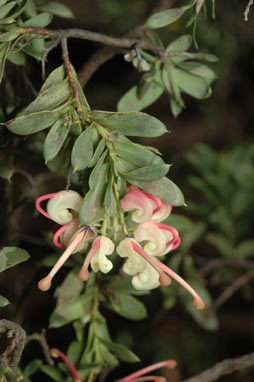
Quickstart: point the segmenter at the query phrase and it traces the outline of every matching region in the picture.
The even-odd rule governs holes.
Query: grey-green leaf
[[[5,65],[6,60],[11,44],[11,42],[5,42],[1,44],[0,45],[0,84],[1,82],[3,77]]]
[[[156,84],[155,82],[151,82],[151,83],[147,91],[141,98],[137,96],[137,91],[138,87],[136,86],[132,87],[128,92],[124,94],[118,102],[117,106],[117,110],[121,112],[124,111],[138,111],[142,110],[147,107],[153,103],[160,97],[164,90],[161,86]]]
[[[63,118],[59,118],[54,124],[47,135],[45,140],[44,143],[43,153],[45,161],[47,162],[55,158],[63,145],[68,134],[68,130],[67,129],[65,125],[64,127],[64,120]]]
[[[57,111],[43,111],[34,113],[23,116],[18,117],[11,120],[5,123],[5,126],[11,131],[16,134],[21,135],[26,135],[38,132],[52,125],[58,119],[60,115]]]
[[[164,202],[173,206],[178,206],[185,205],[184,198],[182,193],[180,189],[169,179],[165,177],[161,178],[161,179],[151,182],[132,181],[133,184],[150,193],[156,196],[162,200]]]
[[[88,129],[83,132],[77,139],[74,144],[71,156],[71,162],[74,169],[74,171],[80,171],[86,169],[89,165],[93,155],[93,148],[92,139],[94,126],[92,124]]]
[[[70,97],[70,93],[69,86],[67,79],[59,83],[54,86],[52,86],[41,93],[39,95],[34,101],[23,110],[21,115],[25,115],[42,111],[48,111],[57,107],[65,102]]]
[[[101,219],[104,213],[103,203],[107,178],[108,164],[103,164],[101,168],[100,175],[98,178],[98,181],[94,188],[90,189],[86,195],[83,201],[79,214],[80,225],[90,224],[94,220]]]
[[[102,339],[100,339],[106,346],[109,350],[115,354],[120,360],[131,363],[139,362],[140,360],[133,352],[124,346],[120,344],[111,342],[110,341],[106,341]]]
[[[124,174],[124,177],[131,183],[134,181],[140,181],[147,182],[154,181],[161,178],[167,174],[170,166],[166,164],[154,164],[156,165],[152,165],[139,168],[132,171],[126,174]]]
[[[14,266],[20,263],[28,260],[30,256],[27,251],[21,248],[15,247],[4,247],[0,252],[0,272],[1,272]]]
[[[100,140],[97,146],[93,156],[90,162],[89,167],[93,167],[97,163],[103,152],[105,148],[106,144],[106,142],[104,138]]]
[[[47,26],[52,20],[52,15],[48,13],[44,12],[34,17],[29,19],[23,23],[23,26],[28,27],[28,26],[32,27],[36,27],[43,28]]]
[[[113,216],[117,211],[117,203],[114,192],[112,182],[112,177],[111,180],[108,184],[107,187],[104,201],[104,205],[105,211],[108,216]]]
[[[209,67],[198,62],[193,61],[189,61],[187,62],[179,63],[178,66],[188,72],[193,74],[197,76],[203,77],[208,84],[209,84],[214,80],[217,78],[217,77],[213,70],[209,68]]]
[[[195,98],[200,99],[206,98],[209,94],[209,86],[204,79],[198,76],[192,74],[188,72],[177,68],[173,68],[172,71],[172,77],[175,84],[182,90]]]
[[[3,307],[4,307],[10,303],[9,300],[4,297],[0,295],[0,308]]]
[[[65,18],[74,18],[74,16],[70,8],[65,5],[58,2],[53,2],[55,1],[48,3],[39,5],[38,8],[39,10],[49,12],[57,16]]]
[[[166,49],[167,52],[173,52],[178,51],[180,52],[188,50],[192,43],[192,37],[189,35],[183,35],[169,44]]]
[[[133,143],[130,141],[124,141],[119,138],[115,144],[114,145],[117,155],[122,158],[139,167],[143,167],[148,166],[154,164],[162,164],[164,163],[160,156],[157,155],[149,150],[143,146],[135,143]]]
[[[82,318],[86,315],[90,315],[92,306],[92,296],[89,294],[84,294],[86,295],[79,296],[65,303],[58,306],[53,312],[50,317],[50,327],[57,328],[67,324],[74,320]]]
[[[15,28],[15,29],[9,31],[1,34],[0,37],[0,42],[6,42],[11,41],[17,38],[20,34],[21,33],[19,28]]]
[[[0,20],[6,17],[9,12],[14,8],[17,3],[16,1],[12,1],[8,3],[0,8]]]
[[[119,292],[115,292],[115,296],[114,303],[112,300],[112,307],[117,313],[126,318],[133,320],[141,320],[147,317],[147,312],[144,304],[131,295]]]
[[[42,370],[43,372],[54,380],[54,382],[62,382],[64,379],[63,375],[60,370],[53,366],[49,365],[41,365],[40,368],[41,372]]]
[[[149,28],[154,29],[160,28],[168,25],[174,22],[180,18],[192,5],[187,5],[189,6],[185,6],[177,8],[173,8],[161,11],[156,13],[149,17],[145,24],[145,26]]]
[[[39,94],[43,93],[45,90],[60,83],[62,83],[65,77],[65,72],[63,67],[62,65],[60,66],[51,72],[42,86],[40,90]]]
[[[127,112],[125,113],[116,113],[109,117],[100,119],[98,121],[101,125],[106,127],[112,130],[115,130],[121,134],[128,136],[156,137],[163,135],[167,131],[165,125],[160,121],[156,118],[144,113],[138,112]]]

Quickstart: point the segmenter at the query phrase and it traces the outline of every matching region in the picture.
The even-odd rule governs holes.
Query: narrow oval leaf
[[[12,30],[5,33],[2,33],[0,36],[0,42],[4,42],[11,41],[15,39],[19,36],[21,32],[20,33],[20,29],[16,28]]]
[[[106,191],[104,202],[104,205],[105,211],[108,216],[112,216],[116,214],[117,212],[117,203],[114,192],[112,184],[112,177],[111,180],[108,184]]]
[[[48,111],[52,109],[57,107],[66,101],[70,96],[69,84],[67,80],[67,79],[62,82],[54,86],[52,86],[39,95],[32,103],[25,108],[21,115],[25,115],[42,111]]]
[[[0,8],[0,19],[1,19],[5,18],[10,11],[14,8],[17,3],[16,1],[12,1],[8,3]]]
[[[52,125],[58,119],[60,115],[57,111],[41,111],[43,112],[34,113],[23,116],[18,117],[11,120],[5,123],[5,126],[12,132],[19,135],[26,135],[38,132]]]
[[[29,55],[36,59],[41,61],[43,56],[43,52],[45,51],[45,42],[44,37],[38,37],[31,41],[30,44],[24,46],[23,51],[24,52]]]
[[[101,174],[102,167],[104,163],[104,161],[108,153],[107,149],[100,158],[90,175],[89,180],[89,186],[90,188],[94,188],[98,182],[100,178]]]
[[[115,292],[115,298],[113,302],[113,298],[111,301],[112,303],[112,308],[119,314],[124,317],[133,320],[141,320],[147,317],[147,312],[144,304],[131,295],[119,292]]]
[[[165,125],[160,121],[156,118],[144,113],[138,112],[128,112],[124,113],[118,113],[111,116],[107,118],[103,118],[97,121],[102,125],[112,130],[115,130],[124,135],[131,136],[154,137],[161,136],[167,131]]]
[[[0,84],[1,82],[3,77],[5,65],[6,60],[11,44],[11,42],[5,42],[1,44],[0,45]]]
[[[54,380],[54,382],[62,382],[64,379],[63,375],[60,370],[53,366],[49,365],[42,365],[39,367],[42,372],[43,370],[43,372]]]
[[[52,71],[42,86],[39,93],[40,94],[46,90],[47,89],[60,83],[62,83],[65,77],[65,72],[63,67],[61,64],[61,66]]]
[[[167,52],[173,52],[178,51],[180,52],[188,50],[192,43],[192,37],[189,35],[183,35],[169,44],[166,49]]]
[[[100,171],[100,176],[98,177],[98,181],[94,188],[90,189],[86,195],[83,201],[79,214],[79,220],[81,225],[90,224],[93,220],[98,220],[103,216],[104,212],[103,205],[105,190],[107,183],[107,175],[109,164],[103,164]]]
[[[207,66],[202,64],[198,62],[192,61],[187,61],[189,62],[185,62],[178,64],[178,66],[188,72],[198,76],[203,77],[206,81],[206,82],[210,84],[211,82],[217,78],[217,77],[214,71]]]
[[[145,182],[137,181],[133,180],[132,183],[142,189],[156,196],[162,200],[164,202],[173,206],[178,206],[185,205],[185,203],[183,195],[180,189],[169,179],[165,177],[164,177],[160,179],[152,182]]]
[[[4,297],[0,295],[0,308],[3,307],[7,306],[10,302]]]
[[[131,141],[127,142],[120,141],[120,138],[114,145],[117,155],[122,158],[139,167],[143,167],[154,164],[162,164],[164,163],[162,159],[157,155],[144,147],[138,144],[132,143]]]
[[[152,165],[140,168],[132,171],[126,174],[124,174],[125,177],[131,184],[134,180],[139,181],[143,181],[148,182],[156,180],[161,178],[167,174],[170,166],[166,164],[160,164],[158,165]]]
[[[117,110],[121,112],[124,111],[138,111],[142,110],[147,107],[153,103],[160,97],[164,90],[163,87],[162,87],[158,85],[154,82],[152,82],[149,87],[146,93],[140,98],[138,97],[137,92],[138,87],[136,86],[132,87],[128,92],[124,94],[118,102],[117,106]]]
[[[0,272],[1,272],[14,266],[22,262],[27,261],[30,257],[30,256],[27,251],[21,248],[15,247],[4,247],[0,252]]]
[[[182,90],[188,94],[195,98],[200,99],[206,98],[209,94],[209,87],[205,80],[204,79],[180,69],[176,68],[172,68],[172,77],[175,84]]]
[[[47,162],[55,158],[59,152],[64,143],[65,140],[68,134],[68,130],[67,129],[64,125],[64,120],[63,118],[59,118],[52,127],[49,132],[45,140],[44,145],[43,153],[45,161]]]
[[[105,148],[106,144],[106,142],[104,138],[100,140],[97,146],[93,156],[89,165],[89,167],[93,167],[97,163],[103,152]]]
[[[65,5],[58,2],[54,2],[54,1],[47,4],[42,4],[37,6],[39,10],[49,12],[57,16],[65,18],[74,18],[74,16],[70,8]]]
[[[24,53],[20,51],[15,51],[17,52],[12,52],[8,54],[7,59],[11,62],[16,65],[25,65],[26,61],[26,57]]]
[[[52,20],[52,15],[48,13],[44,12],[45,13],[40,13],[40,14],[34,17],[29,19],[23,23],[23,26],[28,27],[28,26],[33,27],[38,27],[43,28],[47,26]]]
[[[185,6],[178,8],[173,8],[161,11],[157,13],[156,13],[149,17],[145,24],[146,27],[153,29],[160,28],[168,25],[174,22],[180,18],[188,9],[192,7],[192,5],[187,5],[189,6]]]
[[[74,144],[71,156],[71,162],[74,169],[74,172],[83,170],[88,167],[92,158],[93,154],[93,148],[92,139],[94,126],[92,124],[88,129],[83,132],[77,139]]]
[[[123,361],[132,363],[139,362],[140,362],[140,359],[130,350],[124,346],[120,344],[107,341],[100,339],[100,341],[104,343],[110,351],[114,353],[117,357],[118,358]]]
[[[193,58],[199,59],[205,61],[213,63],[217,63],[219,61],[218,57],[212,54],[206,53],[193,53]]]

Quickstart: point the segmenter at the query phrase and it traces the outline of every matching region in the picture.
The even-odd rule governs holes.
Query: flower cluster
[[[194,298],[193,304],[199,309],[204,309],[204,303],[194,290],[178,275],[157,258],[177,248],[180,244],[180,238],[176,229],[161,222],[171,213],[172,206],[163,203],[160,199],[133,186],[129,186],[128,191],[121,201],[121,207],[124,212],[131,212],[131,219],[136,225],[130,237],[123,238],[116,247],[117,254],[126,260],[123,266],[123,271],[132,277],[132,283],[135,289],[148,290],[156,288],[160,285],[169,285],[172,277],[188,290]],[[82,203],[82,197],[75,191],[67,190],[45,195],[37,199],[36,208],[45,216],[60,225],[54,234],[53,240],[55,245],[62,248],[66,248],[64,252],[47,276],[41,280],[38,285],[41,290],[45,291],[50,288],[52,279],[67,259],[73,254],[79,252],[84,252],[92,240],[92,245],[86,256],[78,276],[79,280],[86,281],[89,277],[89,265],[94,272],[100,271],[107,274],[114,266],[108,258],[115,251],[115,243],[108,237],[99,234],[93,226],[79,226],[78,214]],[[45,211],[40,204],[45,200],[49,200]]]

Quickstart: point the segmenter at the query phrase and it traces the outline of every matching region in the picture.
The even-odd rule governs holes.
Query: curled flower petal
[[[47,204],[47,212],[50,218],[57,223],[62,225],[68,223],[73,220],[74,217],[72,211],[79,212],[83,199],[77,192],[70,190],[64,190],[59,192],[52,198],[51,198]]]
[[[166,243],[172,239],[172,235],[168,232],[157,227],[157,223],[149,221],[144,223],[139,224],[137,228],[134,231],[134,238],[139,242],[145,241],[144,249],[149,255],[156,256],[160,256],[170,251],[170,248],[167,248]]]
[[[132,244],[131,244],[133,239],[127,238],[123,240],[122,240],[117,247],[116,250],[120,257],[127,258],[127,259],[123,267],[123,271],[127,274],[132,276],[144,270],[146,266],[146,261],[138,254],[133,250]]]
[[[107,259],[107,256],[111,255],[113,253],[115,246],[111,239],[108,238],[104,236],[100,236],[100,246],[98,251],[96,252],[91,261],[91,266],[94,272],[96,272],[99,270],[103,273],[107,273],[112,269],[113,265],[111,261]]]
[[[162,203],[161,208],[157,211],[155,211],[153,212],[152,221],[159,222],[163,221],[164,220],[169,216],[171,212],[173,207],[171,205],[164,203]]]
[[[127,193],[121,201],[121,206],[124,211],[133,211],[132,215],[131,216],[133,221],[137,222],[138,223],[144,222],[148,220],[151,220],[152,214],[155,207],[154,202],[145,196],[145,194],[140,190],[132,190]]]
[[[135,289],[140,290],[149,290],[157,288],[160,284],[160,276],[158,272],[148,263],[146,263],[145,269],[141,272],[137,273],[132,279],[132,284]]]
[[[96,272],[99,270],[104,273],[108,273],[112,269],[113,265],[112,262],[108,260],[106,256],[112,254],[114,250],[114,243],[108,238],[104,236],[99,236],[93,243],[91,248],[86,257],[82,267],[77,277],[82,281],[87,281],[90,274],[88,270],[89,265],[91,262],[91,266],[94,272]]]

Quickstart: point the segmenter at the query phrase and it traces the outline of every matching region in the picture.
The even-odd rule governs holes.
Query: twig
[[[252,261],[248,261],[243,259],[237,258],[231,258],[229,259],[216,259],[209,262],[203,267],[200,269],[199,274],[200,277],[205,277],[208,273],[214,269],[225,266],[230,266],[236,268],[240,268],[253,269],[254,271],[254,262]]]
[[[250,8],[253,4],[253,0],[249,0],[249,1],[245,9],[244,14],[244,21],[248,21],[248,17],[250,10]]]
[[[106,62],[113,58],[117,54],[123,51],[118,49],[107,46],[99,49],[95,52],[83,66],[79,72],[78,77],[79,77],[79,81],[82,87],[84,87],[90,79],[95,72]],[[152,14],[163,10],[171,7],[175,0],[160,0],[154,8],[151,13]],[[140,24],[142,25],[137,26],[130,31],[123,35],[123,37],[129,38],[133,38],[137,39],[140,35],[141,36],[144,30],[144,24]],[[141,49],[140,45],[137,46]]]
[[[228,299],[232,297],[233,294],[248,282],[252,279],[254,278],[254,273],[253,271],[245,274],[239,278],[235,280],[232,284],[225,289],[222,293],[215,301],[213,305],[213,312],[216,312]]]
[[[77,102],[77,112],[82,114],[82,111],[83,110],[78,89],[75,82],[71,68],[71,64],[69,59],[69,55],[67,43],[67,37],[64,35],[65,36],[61,38],[62,56],[65,71],[69,81],[71,87],[73,92],[73,96],[74,98]],[[81,119],[82,117],[82,115],[81,114]]]
[[[211,382],[216,381],[222,376],[230,374],[237,370],[244,368],[253,367],[254,365],[254,352],[237,358],[223,360],[223,361],[216,364],[212,367],[206,370],[195,376],[185,380],[182,382]]]
[[[42,58],[41,66],[42,70],[42,79],[45,80],[45,65],[48,54],[55,48],[59,45],[62,36],[60,35],[55,40],[48,48],[44,50]]]
[[[3,319],[0,322],[0,333],[5,333],[10,343],[7,346],[1,358],[0,366],[5,367],[9,366],[12,370],[12,371],[16,371],[21,358],[22,353],[24,349],[26,338],[26,333],[21,326],[11,321]],[[7,359],[11,357],[11,360]]]
[[[38,341],[40,344],[47,362],[50,365],[54,365],[54,362],[52,358],[50,353],[50,349],[47,342],[45,332],[46,334],[46,330],[44,328],[41,333],[34,333],[28,336],[27,337],[26,344],[33,340]]]

